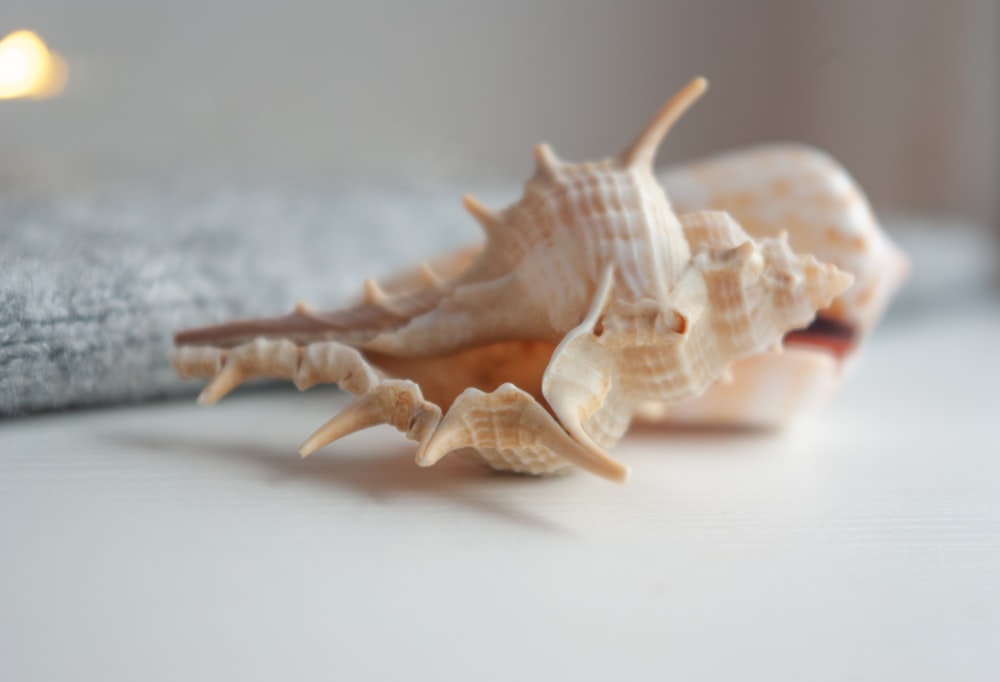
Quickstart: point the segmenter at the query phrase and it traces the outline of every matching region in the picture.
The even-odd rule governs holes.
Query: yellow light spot
[[[39,36],[32,31],[22,30],[10,34],[0,41],[0,99],[13,99],[20,98],[43,99],[56,96],[64,89],[68,71],[66,63],[61,56],[49,50]]]

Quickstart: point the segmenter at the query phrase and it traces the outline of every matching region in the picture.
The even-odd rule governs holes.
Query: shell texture
[[[677,119],[704,92],[706,81],[697,78],[676,94],[621,154],[603,161],[574,164],[559,160],[546,144],[535,148],[536,168],[519,201],[501,210],[489,209],[468,195],[462,201],[487,234],[484,246],[455,253],[379,284],[369,279],[359,302],[339,310],[321,313],[301,306],[284,317],[234,322],[178,333],[173,361],[179,375],[212,378],[198,400],[211,404],[243,382],[260,376],[290,378],[301,390],[320,382],[334,382],[355,395],[353,402],[304,442],[303,456],[355,430],[387,422],[417,442],[416,463],[428,467],[452,451],[496,469],[535,474],[557,473],[576,466],[613,480],[623,480],[629,470],[608,453],[644,405],[680,405],[701,395],[740,360],[774,347],[790,331],[803,328],[852,285],[853,277],[839,267],[793,251],[787,234],[776,232],[751,237],[731,214],[721,210],[694,210],[678,215],[653,173],[653,160],[660,142]],[[701,200],[695,178],[673,178],[684,186],[693,207]]]
[[[708,209],[728,212],[749,234],[759,238],[787,232],[792,247],[835,265],[854,276],[855,283],[822,312],[822,316],[858,328],[862,334],[871,329],[909,271],[909,261],[883,232],[862,190],[846,170],[825,152],[802,145],[774,144],[728,153],[668,170],[658,176],[677,211],[683,213]]]
[[[787,233],[793,250],[811,254],[853,275],[855,283],[818,314],[817,321],[810,329],[785,335],[782,354],[757,354],[733,364],[730,381],[718,382],[697,398],[680,405],[644,404],[636,414],[642,420],[757,427],[778,427],[825,402],[855,363],[871,331],[910,271],[909,259],[886,236],[860,187],[845,169],[825,152],[802,145],[773,143],[678,166],[658,176],[679,213],[709,209],[726,211],[756,238]]]

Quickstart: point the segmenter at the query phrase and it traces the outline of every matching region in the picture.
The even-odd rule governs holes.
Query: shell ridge
[[[622,388],[617,376],[614,353],[602,343],[605,331],[598,335],[600,321],[610,300],[615,281],[614,265],[607,265],[587,315],[581,323],[565,336],[553,353],[542,379],[542,393],[562,427],[585,449],[602,457],[607,456],[602,447],[617,441],[625,429],[617,430],[614,425],[627,424],[631,417],[628,404],[617,396]],[[614,395],[614,401],[606,400],[610,395]]]

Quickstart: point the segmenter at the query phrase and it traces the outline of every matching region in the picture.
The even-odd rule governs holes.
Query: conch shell
[[[452,254],[381,284],[368,280],[362,300],[338,311],[320,312],[301,307],[284,317],[240,321],[178,333],[173,361],[178,375],[212,377],[199,402],[213,403],[244,381],[258,377],[290,378],[301,390],[320,382],[334,382],[357,397],[304,443],[303,456],[346,434],[379,423],[390,423],[418,443],[416,463],[428,467],[452,451],[497,469],[534,474],[560,473],[574,465],[613,480],[624,480],[629,470],[606,451],[623,436],[638,409],[649,402],[677,406],[702,394],[739,360],[776,346],[787,332],[805,327],[851,285],[853,277],[836,266],[792,251],[787,234],[752,238],[728,212],[707,210],[677,215],[653,173],[654,155],[666,132],[707,87],[697,78],[676,94],[621,154],[599,162],[575,164],[560,161],[546,144],[535,148],[536,169],[518,202],[495,211],[466,195],[464,205],[486,232],[485,246]]]
[[[802,145],[774,143],[673,167],[659,176],[677,211],[724,210],[755,238],[787,233],[793,250],[809,253],[855,276],[854,284],[820,312],[811,326],[785,335],[782,354],[758,354],[733,364],[728,381],[715,383],[700,397],[677,406],[645,403],[636,415],[643,420],[749,427],[779,427],[827,399],[853,367],[871,331],[910,270],[909,260],[885,235],[861,188],[845,169],[825,152]]]

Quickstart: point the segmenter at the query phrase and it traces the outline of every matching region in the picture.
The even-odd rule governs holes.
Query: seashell
[[[763,427],[778,427],[821,404],[831,395],[855,363],[871,331],[910,270],[909,260],[885,235],[861,188],[843,167],[823,151],[801,145],[773,143],[675,167],[658,175],[678,212],[720,210],[728,212],[753,237],[777,236],[786,232],[793,250],[809,253],[855,276],[853,285],[817,314],[816,320],[807,328],[785,335],[780,354],[764,353],[734,363],[731,380],[714,384],[702,396],[681,405],[644,404],[636,415],[644,420]]]
[[[362,299],[340,310],[320,312],[301,306],[284,317],[238,321],[178,333],[173,363],[179,375],[212,378],[198,401],[211,404],[243,382],[258,377],[289,378],[302,390],[320,382],[334,382],[355,395],[355,399],[302,445],[303,456],[350,432],[387,422],[417,442],[416,463],[428,467],[453,452],[499,470],[548,475],[576,466],[613,480],[624,480],[629,469],[608,453],[644,403],[679,404],[701,395],[739,360],[774,346],[789,331],[805,327],[851,285],[853,277],[834,265],[792,251],[786,235],[751,238],[727,212],[701,210],[677,216],[652,171],[658,145],[678,118],[706,89],[705,79],[696,79],[672,97],[622,154],[602,161],[574,164],[560,161],[546,144],[535,148],[536,169],[518,202],[495,211],[466,195],[464,206],[483,228],[487,239],[480,249],[457,252],[382,283],[367,281]]]

